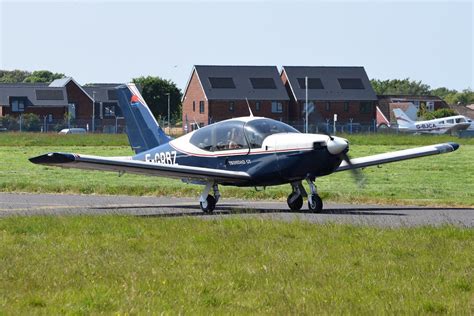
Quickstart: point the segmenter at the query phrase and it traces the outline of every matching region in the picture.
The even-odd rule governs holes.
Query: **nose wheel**
[[[307,178],[307,182],[309,186],[310,190],[310,194],[308,196],[308,207],[310,211],[319,212],[321,212],[323,208],[323,204],[322,200],[318,194],[317,195],[317,190],[315,185],[314,183],[314,179]]]

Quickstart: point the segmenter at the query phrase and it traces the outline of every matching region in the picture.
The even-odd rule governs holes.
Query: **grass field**
[[[0,227],[0,314],[96,314],[100,313],[139,314],[181,313],[200,314],[405,314],[445,314],[468,315],[474,313],[474,237],[474,230],[453,227],[389,229],[335,225],[315,225],[299,222],[287,223],[254,219],[231,219],[206,221],[188,218],[175,219],[122,217],[116,216],[84,217],[30,217],[1,219]]]
[[[193,185],[184,185],[181,181],[162,178],[131,175],[127,174],[119,178],[116,173],[93,172],[78,170],[71,170],[33,165],[26,159],[30,157],[52,151],[59,151],[110,156],[129,155],[133,154],[124,135],[59,135],[21,134],[0,134],[0,174],[0,190],[10,192],[48,192],[98,194],[198,196],[203,188]],[[474,206],[474,171],[472,159],[474,155],[474,139],[453,139],[461,143],[461,148],[453,153],[384,165],[380,168],[368,168],[364,170],[367,180],[367,185],[361,189],[354,184],[348,172],[342,172],[318,179],[317,183],[320,194],[327,201],[359,203],[383,203],[446,206]],[[351,141],[351,155],[355,157],[454,140],[449,136],[437,136],[355,135],[349,137]],[[256,192],[251,188],[240,188],[226,187],[222,188],[223,198],[278,199],[284,201],[291,190],[289,185],[268,188],[262,192]],[[70,139],[69,136],[79,136]],[[77,143],[72,147],[71,142]]]

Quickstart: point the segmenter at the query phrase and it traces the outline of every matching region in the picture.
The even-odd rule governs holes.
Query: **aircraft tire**
[[[310,203],[310,201],[308,201],[308,207],[310,211],[321,212],[323,208],[323,204],[322,200],[319,195],[313,195],[308,198],[311,199],[312,199],[313,203]]]
[[[216,204],[216,200],[212,195],[208,195],[206,199],[206,202],[200,202],[200,206],[202,211],[207,214],[208,214],[212,213],[215,208]]]
[[[288,196],[287,201],[289,208],[293,211],[297,211],[301,209],[303,205],[303,197],[299,194],[295,192],[293,192]],[[299,196],[295,198],[295,195],[297,195]]]

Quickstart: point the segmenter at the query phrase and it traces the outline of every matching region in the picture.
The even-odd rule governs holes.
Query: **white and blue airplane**
[[[435,134],[458,133],[471,127],[471,120],[464,116],[460,115],[446,117],[429,120],[421,121],[415,121],[411,120],[405,112],[399,108],[393,109],[393,111],[396,117],[399,130],[402,131],[416,133]]]
[[[128,157],[105,157],[68,153],[54,152],[30,158],[31,162],[42,165],[116,172],[168,177],[181,179],[187,183],[203,185],[204,189],[199,199],[201,209],[206,213],[212,213],[220,197],[219,186],[262,187],[285,184],[291,184],[292,191],[287,200],[289,208],[295,212],[303,207],[303,197],[307,197],[309,210],[319,212],[324,208],[314,183],[316,178],[329,175],[338,171],[352,170],[356,178],[360,178],[359,168],[426,156],[451,152],[457,150],[459,145],[455,143],[444,143],[352,159],[348,157],[349,142],[344,138],[320,134],[303,134],[287,124],[267,118],[250,116],[226,120],[206,126],[175,139],[169,138],[160,127],[148,107],[135,85],[129,84],[117,88],[118,101],[126,121],[128,139],[136,155]],[[309,195],[301,183],[306,180],[310,190]]]

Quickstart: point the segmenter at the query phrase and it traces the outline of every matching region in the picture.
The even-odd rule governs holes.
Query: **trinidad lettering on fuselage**
[[[120,173],[132,173],[153,176],[160,176],[180,179],[187,183],[200,184],[205,186],[199,200],[201,209],[207,213],[212,212],[220,198],[219,185],[228,185],[244,187],[264,187],[274,185],[291,184],[291,192],[287,200],[289,208],[294,211],[301,209],[303,205],[303,198],[307,196],[309,209],[318,212],[324,208],[314,183],[316,178],[340,171],[350,170],[358,182],[361,180],[360,168],[409,159],[449,152],[458,149],[459,145],[454,143],[447,143],[421,147],[352,159],[348,156],[349,142],[344,138],[321,134],[303,134],[285,123],[262,117],[241,117],[227,120],[206,126],[175,139],[168,137],[158,124],[135,85],[129,84],[117,88],[118,103],[127,125],[127,135],[135,155],[130,157],[105,157],[68,153],[54,152],[30,158],[32,163],[54,166],[92,170],[115,171]],[[309,189],[308,193],[303,185],[303,181],[307,182]]]

